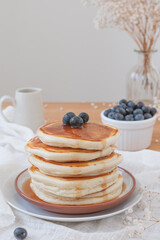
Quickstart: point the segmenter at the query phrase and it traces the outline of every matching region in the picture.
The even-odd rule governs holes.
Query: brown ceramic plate
[[[82,205],[74,206],[76,205],[68,205],[52,204],[45,202],[41,200],[37,197],[35,195],[29,187],[29,181],[30,177],[28,172],[26,168],[24,171],[23,171],[16,177],[15,182],[15,188],[17,192],[22,198],[35,205],[45,210],[57,213],[68,214],[81,214],[92,213],[104,210],[110,208],[111,208],[121,203],[127,199],[132,193],[135,189],[136,183],[135,179],[131,173],[124,169],[119,167],[119,170],[123,176],[125,187],[123,191],[119,197],[110,201],[100,203],[96,204]]]

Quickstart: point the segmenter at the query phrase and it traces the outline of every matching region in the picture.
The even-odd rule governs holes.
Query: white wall
[[[16,88],[30,86],[34,86],[44,88],[44,101],[104,101],[117,100],[125,95],[125,77],[127,72],[136,62],[136,54],[132,51],[136,47],[132,40],[125,33],[107,29],[102,31],[95,30],[93,23],[93,19],[96,13],[96,9],[89,7],[83,7],[80,0],[0,0],[0,95],[8,94],[13,95]],[[160,51],[155,58],[155,64],[160,68]],[[160,44],[157,44],[158,48],[160,48]]]

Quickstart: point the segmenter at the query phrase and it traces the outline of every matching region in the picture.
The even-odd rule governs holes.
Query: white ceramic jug
[[[30,128],[31,128],[35,133],[38,128],[39,127],[44,124],[44,115],[43,111],[42,94],[42,89],[38,88],[23,88],[21,89],[17,89],[15,95],[15,99],[9,96],[5,96],[1,97],[0,102],[0,112],[1,116],[8,122],[12,122],[8,119],[7,119],[5,115],[3,114],[2,107],[3,102],[7,101],[12,102],[15,109],[14,114],[14,118],[13,122],[17,123],[18,124],[24,125]]]

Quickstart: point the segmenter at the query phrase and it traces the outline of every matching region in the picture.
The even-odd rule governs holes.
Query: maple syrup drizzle
[[[108,159],[110,159],[115,156],[119,156],[119,154],[112,152],[114,153],[112,153],[108,156],[98,158],[94,160],[86,161],[82,162],[78,161],[68,162],[58,162],[51,160],[48,161],[48,162],[43,158],[36,155],[33,156],[40,161],[44,162],[45,163],[47,162],[48,163],[61,166],[76,167],[85,167],[90,165],[91,162],[91,164],[95,164],[95,165],[101,161]],[[103,162],[102,163],[105,167],[105,162]]]
[[[26,146],[27,148],[36,149],[43,149],[49,152],[61,153],[72,152],[82,152],[89,153],[100,152],[101,154],[101,150],[91,150],[75,148],[64,147],[66,148],[51,146],[47,145],[42,142],[38,137],[35,137],[33,138],[29,141],[27,142]]]
[[[61,179],[66,181],[70,181],[79,180],[79,182],[83,181],[84,180],[92,179],[101,177],[105,177],[110,174],[115,172],[116,171],[118,170],[116,169],[114,169],[110,172],[104,173],[100,175],[96,176],[98,175],[94,176],[90,176],[78,177],[60,177],[48,175],[51,179],[51,177],[54,178]],[[33,165],[28,169],[33,172],[35,171],[40,172],[40,170],[35,166]],[[47,175],[45,174],[41,172],[41,174]]]
[[[122,188],[122,192],[120,193],[123,193],[126,189],[126,185],[123,181]]]
[[[41,201],[43,201],[39,199],[32,190],[30,186],[31,180],[30,178],[28,179],[23,183],[22,188],[24,194],[28,197],[35,200]]]
[[[105,147],[105,139],[115,135],[117,134],[118,130],[117,128],[112,127],[105,125],[94,123],[87,123],[83,124],[82,128],[71,128],[71,127],[67,125],[63,125],[60,123],[50,123],[52,124],[48,124],[40,128],[41,129],[39,130],[48,135],[53,135],[55,136],[68,138],[85,140],[92,141],[98,141],[102,142],[104,149]]]
[[[32,179],[28,179],[23,183],[22,187],[23,193],[28,197],[32,199],[44,202],[45,201],[43,201],[37,197],[33,191],[32,190],[30,186],[31,180]],[[81,189],[80,187],[76,187],[76,192],[77,190],[76,197],[77,199],[80,198],[81,194]],[[122,190],[121,195],[126,189],[126,185],[123,181]],[[108,201],[107,199],[107,195],[106,197],[106,201]],[[114,200],[113,198],[112,200],[108,200],[110,201]],[[115,199],[118,198],[117,196]],[[105,199],[105,196],[104,197]]]

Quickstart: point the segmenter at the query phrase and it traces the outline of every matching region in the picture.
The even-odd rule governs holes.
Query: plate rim
[[[45,202],[41,200],[39,201],[31,198],[26,195],[19,189],[18,184],[19,177],[25,172],[29,169],[27,168],[26,168],[18,174],[15,180],[14,185],[17,193],[24,199],[31,203],[35,204],[40,207],[39,204],[44,205],[42,206],[55,207],[62,207],[62,204],[54,204]],[[133,184],[133,185],[129,192],[128,192],[124,195],[119,198],[114,199],[110,201],[109,202],[113,204],[115,204],[120,201],[120,203],[127,199],[133,192],[135,189],[136,185],[136,181],[134,176],[127,170],[123,168],[118,166],[119,169],[124,171],[125,172],[131,177]],[[80,205],[69,205],[63,204],[63,207],[69,209],[84,209],[89,207],[102,206],[107,204],[108,202],[105,202],[101,203],[92,204]]]
[[[17,210],[30,216],[36,217],[37,218],[51,221],[68,222],[80,222],[93,221],[102,219],[114,216],[122,213],[130,208],[134,207],[142,198],[142,194],[140,194],[139,198],[133,203],[127,207],[124,208],[120,210],[110,213],[106,213],[102,215],[102,214],[95,216],[83,216],[83,214],[81,214],[81,216],[73,218],[66,217],[66,215],[71,215],[69,214],[64,214],[64,217],[54,216],[49,216],[37,214],[30,211],[24,210],[18,207],[17,207],[8,201],[7,201],[10,206]],[[101,210],[103,211],[99,211],[99,213],[101,213],[106,210]],[[76,216],[76,214],[75,214],[71,216]],[[32,203],[26,202],[30,204]],[[87,215],[90,214],[89,212]],[[43,210],[46,211],[48,210]],[[78,213],[77,215],[79,215]]]

